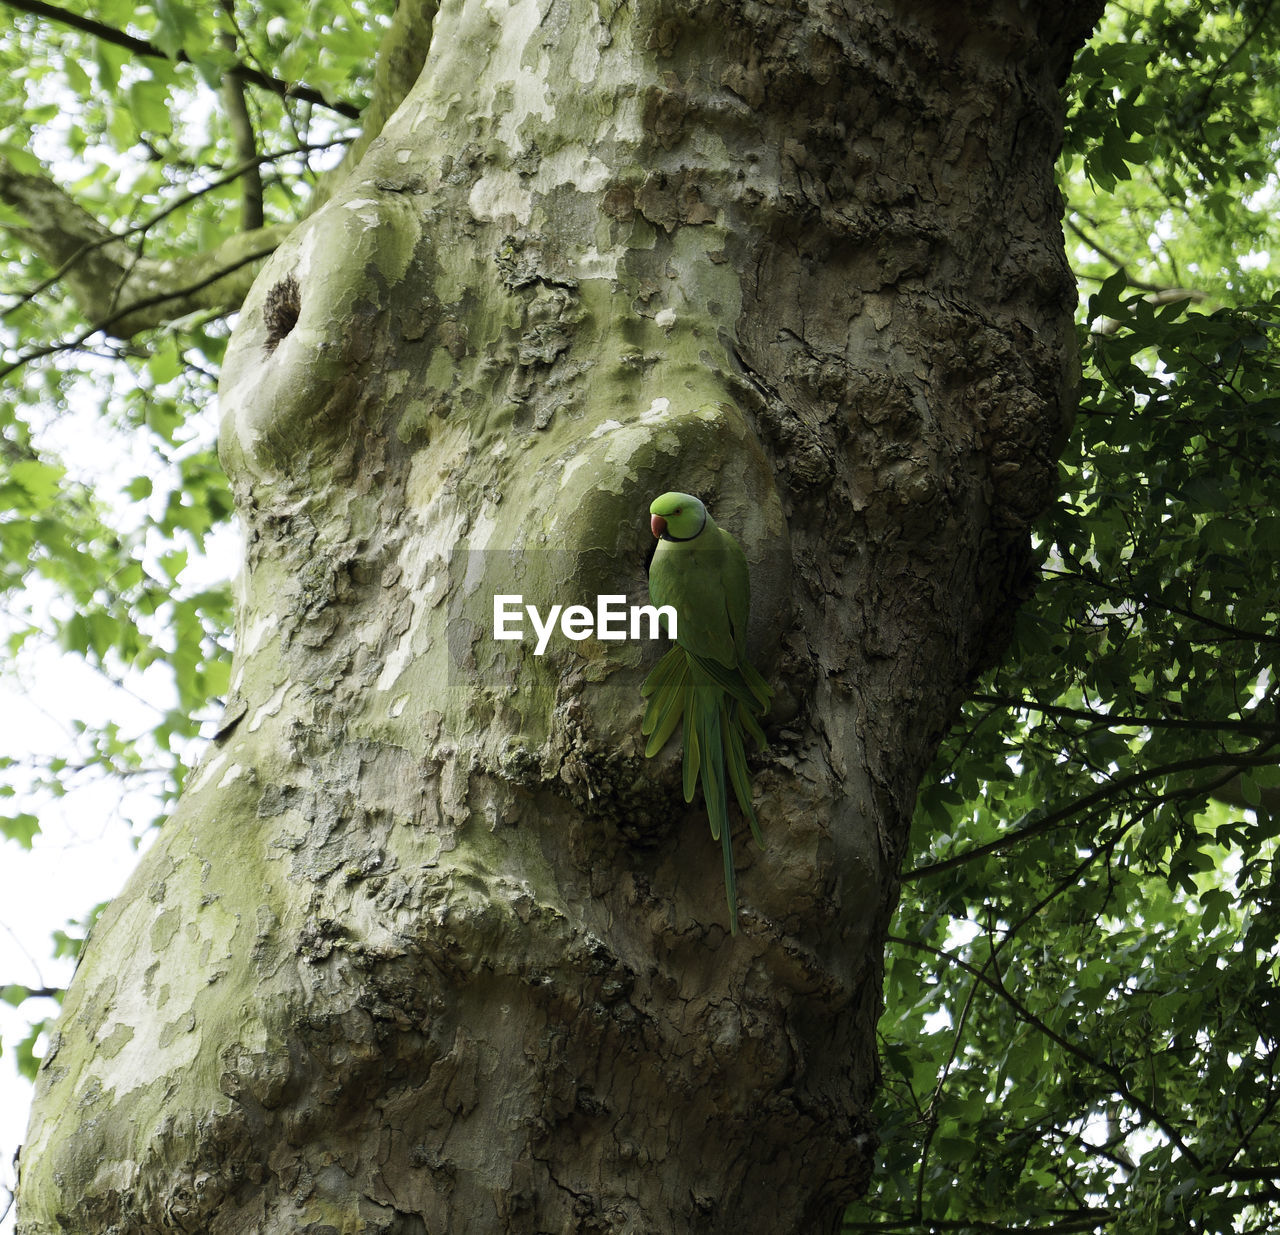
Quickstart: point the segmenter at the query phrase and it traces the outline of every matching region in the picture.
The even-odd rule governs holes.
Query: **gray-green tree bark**
[[[177,812],[91,936],[43,1067],[20,1179],[20,1231],[801,1232],[832,1230],[873,1169],[872,1101],[883,942],[916,785],[974,669],[1000,649],[1026,573],[1027,524],[1049,497],[1073,395],[1073,287],[1064,258],[1052,164],[1062,126],[1057,88],[1099,5],[828,0],[776,3],[450,0],[439,8],[422,74],[360,161],[270,259],[246,300],[222,379],[223,446],[248,540],[228,719]],[[701,493],[753,562],[755,656],[780,692],[754,782],[767,848],[738,843],[741,931],[727,934],[719,856],[700,804],[684,805],[676,750],[643,760],[638,685],[657,651],[649,644],[553,641],[546,654],[491,638],[495,590],[543,605],[644,590],[648,501],[670,487]]]

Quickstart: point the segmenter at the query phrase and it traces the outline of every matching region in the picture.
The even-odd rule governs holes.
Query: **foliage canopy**
[[[1078,420],[1061,462],[1062,495],[1036,529],[1041,581],[1018,619],[1015,646],[978,684],[919,796],[913,850],[891,944],[882,1032],[884,1175],[878,1194],[849,1213],[849,1231],[1272,1231],[1280,1218],[1278,919],[1274,862],[1280,819],[1276,654],[1280,641],[1280,471],[1280,306],[1272,258],[1280,17],[1271,4],[1158,4],[1114,10],[1076,64],[1062,172],[1070,251],[1085,288],[1080,326],[1085,371]]]
[[[980,682],[922,790],[886,978],[880,1186],[848,1215],[849,1231],[1264,1231],[1280,1225],[1279,914],[1273,864],[1280,822],[1276,669],[1280,493],[1280,295],[1272,257],[1280,14],[1272,0],[1149,0],[1114,9],[1075,67],[1062,172],[1068,244],[1082,283],[1082,408],[1061,462],[1062,495],[1037,528],[1041,581],[1018,618],[1016,645]],[[230,499],[215,457],[210,406],[229,323],[254,261],[324,192],[324,178],[378,101],[372,70],[391,1],[226,0],[215,6],[97,0],[88,15],[11,2],[0,13],[0,225],[4,230],[0,382],[0,573],[8,650],[17,663],[57,647],[161,704],[142,730],[77,717],[75,749],[3,760],[4,837],[29,848],[43,803],[88,779],[151,780],[158,824],[226,685],[230,590],[200,569],[205,542],[230,519]],[[21,1006],[32,990],[9,984],[0,997]],[[33,1070],[35,1032],[15,1049]],[[81,269],[105,295],[77,285]]]

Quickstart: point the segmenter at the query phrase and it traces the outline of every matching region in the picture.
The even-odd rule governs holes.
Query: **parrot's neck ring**
[[[695,539],[702,534],[706,526],[707,518],[707,512],[704,505],[702,512],[702,519],[698,528],[692,535],[684,537],[680,537],[670,534],[669,530],[664,530],[662,539],[673,542],[687,542]]]

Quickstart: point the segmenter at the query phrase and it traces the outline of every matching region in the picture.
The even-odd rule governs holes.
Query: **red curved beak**
[[[667,523],[666,519],[659,515],[651,515],[651,526],[652,532],[655,538],[661,538],[666,531]]]

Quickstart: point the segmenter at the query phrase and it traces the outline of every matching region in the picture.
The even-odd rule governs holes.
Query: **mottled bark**
[[[345,185],[275,253],[247,301],[223,376],[224,452],[249,538],[227,730],[195,776],[178,812],[92,935],[44,1067],[22,1171],[22,1231],[103,1230],[478,1232],[813,1232],[831,1230],[870,1175],[882,945],[916,785],[975,668],[1000,650],[1025,575],[1027,523],[1049,497],[1073,389],[1072,285],[1064,260],[1051,167],[1061,128],[1057,86],[1098,5],[994,3],[612,3],[608,0],[454,0],[440,5],[422,78]],[[701,493],[753,562],[755,654],[780,692],[755,778],[765,851],[739,837],[741,932],[727,934],[719,857],[700,806],[682,803],[677,753],[643,760],[638,686],[656,648],[556,640],[545,657],[489,637],[493,591],[517,591],[540,605],[644,589],[648,500],[669,487]]]

